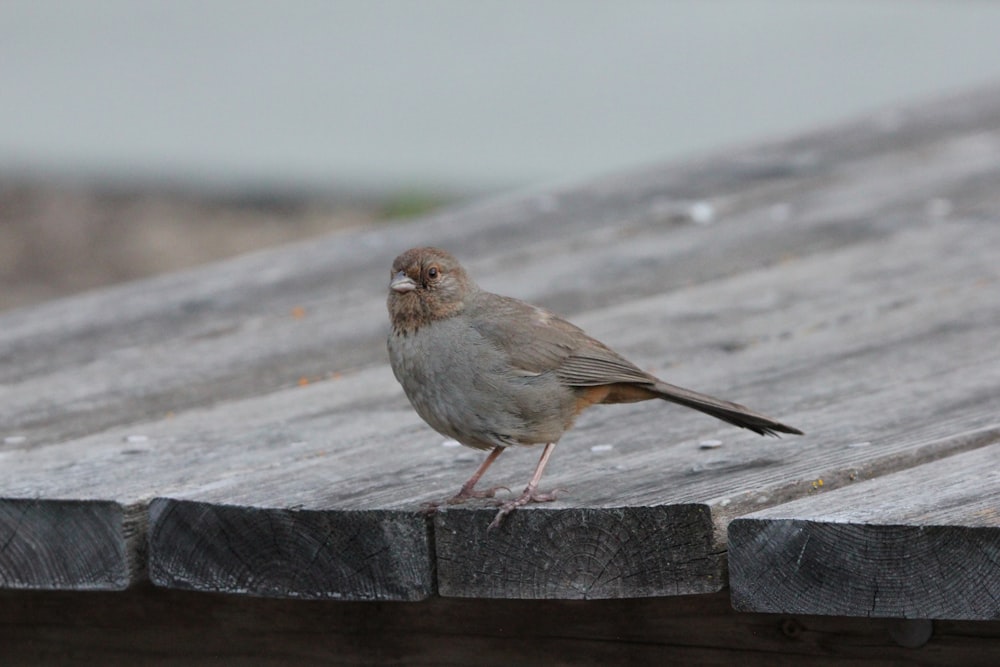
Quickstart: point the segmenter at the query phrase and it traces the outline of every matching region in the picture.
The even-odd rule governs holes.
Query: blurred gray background
[[[7,296],[4,308],[295,238],[427,210],[442,201],[571,180],[800,131],[872,109],[963,89],[1000,78],[1000,3],[974,1],[858,0],[717,0],[710,2],[482,1],[262,1],[3,0],[0,4],[0,276],[0,290],[30,285],[25,297]]]

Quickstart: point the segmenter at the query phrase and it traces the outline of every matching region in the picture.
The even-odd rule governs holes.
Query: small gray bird
[[[435,247],[413,248],[396,257],[392,265],[387,303],[392,327],[387,343],[391,368],[417,413],[435,430],[469,447],[491,451],[483,463],[447,504],[459,503],[471,498],[493,498],[499,487],[476,491],[475,484],[508,445],[546,445],[529,483],[520,496],[502,504],[490,528],[496,528],[507,514],[524,504],[555,500],[555,494],[539,492],[538,484],[556,442],[585,408],[598,403],[619,403],[661,399],[689,407],[761,435],[802,434],[800,430],[739,405],[666,383],[642,370],[576,326],[543,309],[518,300],[480,290],[453,256]]]

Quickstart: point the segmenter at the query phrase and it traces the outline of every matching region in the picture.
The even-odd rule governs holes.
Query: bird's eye
[[[439,275],[439,270],[437,266],[432,266],[427,270],[427,275],[429,279],[436,279]]]

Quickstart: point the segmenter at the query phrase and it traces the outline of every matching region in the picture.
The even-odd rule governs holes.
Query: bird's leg
[[[433,513],[442,505],[449,505],[458,504],[474,498],[493,498],[498,490],[502,489],[510,491],[507,487],[499,486],[480,491],[474,490],[475,486],[486,471],[499,456],[505,448],[501,446],[496,446],[475,472],[462,486],[457,494],[441,502],[431,502],[423,504],[424,512]]]
[[[447,504],[457,504],[465,501],[471,498],[491,498],[495,496],[497,490],[501,489],[508,490],[507,487],[500,486],[494,487],[481,491],[476,491],[474,487],[486,471],[505,449],[503,446],[496,446],[487,457],[475,472],[462,486],[460,490],[457,494],[446,501]]]
[[[489,526],[489,531],[499,527],[505,516],[521,506],[535,502],[550,502],[556,500],[556,491],[546,493],[537,491],[537,487],[543,474],[546,465],[556,443],[547,443],[529,483],[521,495],[517,498],[502,504],[496,516]]]

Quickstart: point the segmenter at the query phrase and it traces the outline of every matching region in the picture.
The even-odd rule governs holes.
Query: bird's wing
[[[573,386],[595,386],[614,383],[629,383],[652,384],[655,380],[613,351],[602,346],[603,349],[586,349],[570,355],[556,371],[558,376],[563,384]]]
[[[578,327],[544,309],[510,298],[483,292],[479,294],[475,308],[483,310],[470,319],[477,330],[483,337],[506,354],[512,367],[524,373],[537,374],[553,371],[566,386],[593,386],[624,382],[653,383],[656,379],[645,373],[602,343],[590,337]]]

